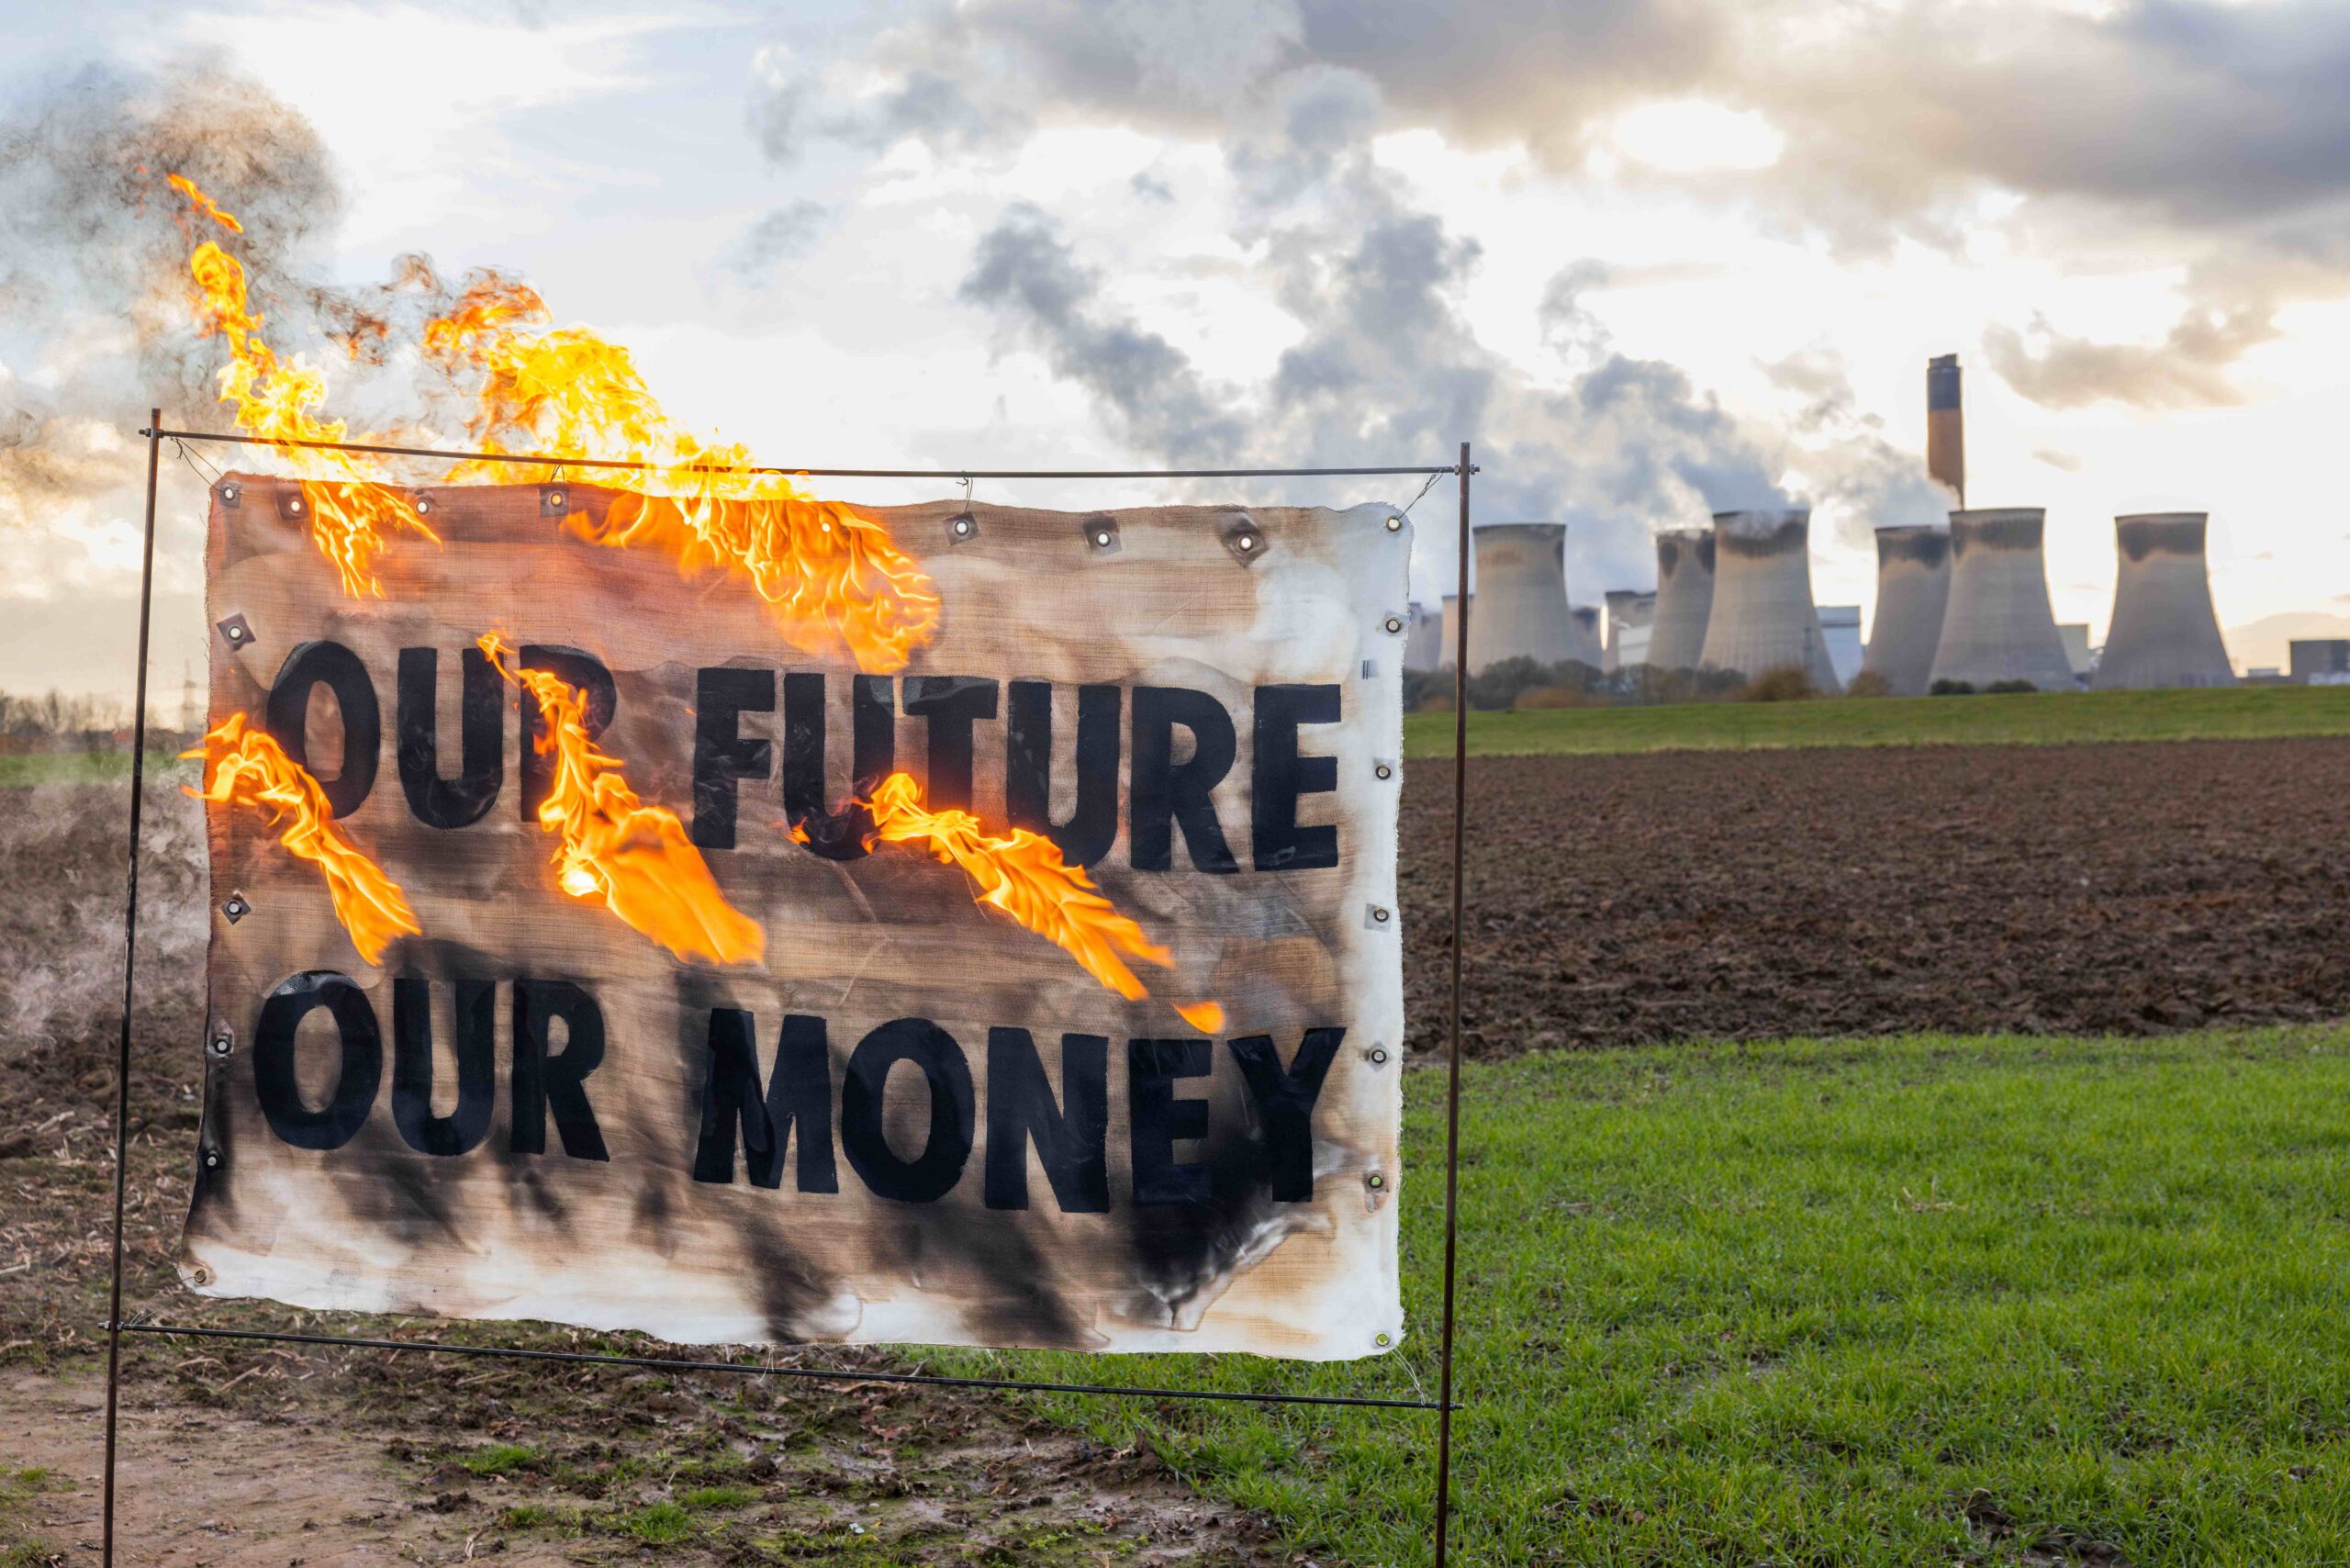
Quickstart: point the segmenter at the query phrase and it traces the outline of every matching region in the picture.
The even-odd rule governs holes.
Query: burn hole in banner
[[[778,589],[692,548],[643,548],[644,496],[566,484],[493,485],[398,493],[424,527],[386,537],[356,583],[313,531],[333,486],[231,474],[214,487],[208,541],[213,724],[201,750],[213,887],[205,1116],[181,1272],[196,1290],[327,1308],[542,1319],[697,1342],[882,1341],[1355,1358],[1401,1342],[1395,1226],[1403,1023],[1395,872],[1407,531],[1389,510],[1150,509],[1081,514],[940,504],[867,510],[794,501],[812,534],[847,527],[892,569],[878,597],[848,554],[835,579]],[[727,559],[756,558],[759,523],[708,498],[662,538],[733,539]]]

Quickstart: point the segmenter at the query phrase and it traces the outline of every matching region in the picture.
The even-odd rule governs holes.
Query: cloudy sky
[[[0,24],[0,689],[118,689],[128,682],[144,410],[202,423],[214,347],[196,341],[174,290],[185,243],[152,187],[158,168],[186,165],[254,223],[247,254],[280,335],[294,342],[421,252],[449,278],[490,264],[528,276],[557,314],[627,343],[676,416],[790,465],[975,466],[1444,462],[1464,437],[1480,446],[1479,521],[1566,520],[1573,597],[1652,583],[1649,531],[1737,505],[1809,501],[1819,599],[1869,601],[1873,527],[1940,515],[1922,469],[1924,358],[1954,350],[1967,367],[1970,502],[2050,509],[2050,579],[2060,620],[2106,621],[2116,511],[2208,509],[2221,622],[2350,612],[2350,511],[2334,472],[2350,408],[2350,7],[2301,0],[2056,5],[2009,0],[1111,0],[735,7],[687,2],[662,7],[103,6]],[[201,662],[199,484],[172,463],[156,672],[169,708],[187,661]],[[986,484],[980,498],[1074,507],[1165,497],[1166,488]],[[1449,488],[1422,501],[1418,597],[1449,590]],[[1367,499],[1382,480],[1312,489],[1255,485],[1242,498]],[[352,384],[353,421],[412,416],[386,386]],[[832,493],[887,501],[935,487],[872,485]]]

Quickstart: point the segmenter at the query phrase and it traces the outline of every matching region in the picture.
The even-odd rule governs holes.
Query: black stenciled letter
[[[1341,718],[1340,687],[1334,685],[1278,685],[1260,688],[1255,692],[1251,816],[1254,866],[1260,872],[1329,868],[1338,865],[1337,831],[1332,823],[1300,827],[1296,820],[1299,796],[1334,790],[1337,786],[1337,759],[1326,756],[1303,756],[1297,752],[1300,725],[1335,723]]]
[[[986,1206],[1000,1209],[1027,1209],[1027,1145],[1033,1136],[1043,1170],[1063,1213],[1100,1213],[1107,1211],[1106,1139],[1108,1118],[1105,1036],[1065,1033],[1062,1041],[1063,1104],[1057,1106],[1032,1035],[1025,1028],[996,1027],[990,1030],[988,1061],[988,1126],[984,1183]]]
[[[481,819],[492,807],[502,785],[503,763],[499,721],[505,684],[480,648],[467,646],[461,655],[462,688],[460,719],[461,771],[457,779],[443,779],[439,769],[437,693],[437,651],[431,647],[403,648],[398,656],[397,702],[397,762],[402,786],[413,816],[429,827],[457,830]]]
[[[604,733],[617,711],[617,689],[611,674],[599,659],[581,649],[560,645],[524,644],[519,651],[519,667],[550,672],[583,694],[584,724],[591,740]],[[540,749],[547,732],[538,700],[526,689],[520,691],[520,802],[521,821],[533,823],[551,789],[554,772],[554,760]]]
[[[934,1201],[956,1186],[971,1149],[975,1125],[975,1099],[969,1069],[959,1045],[945,1030],[927,1019],[901,1018],[879,1025],[863,1038],[848,1059],[842,1089],[840,1137],[843,1149],[858,1176],[877,1196],[915,1203]],[[885,1136],[885,1093],[891,1068],[901,1060],[921,1070],[929,1085],[930,1126],[923,1152],[912,1160],[900,1158]]]
[[[1129,1111],[1135,1202],[1139,1205],[1176,1204],[1205,1202],[1211,1192],[1210,1171],[1203,1163],[1177,1163],[1172,1147],[1177,1140],[1203,1138],[1207,1132],[1208,1108],[1205,1100],[1176,1098],[1173,1090],[1176,1079],[1207,1077],[1213,1066],[1212,1045],[1205,1039],[1129,1039]]]
[[[565,1152],[574,1158],[603,1161],[610,1159],[583,1083],[601,1062],[605,1047],[605,1028],[599,1006],[586,990],[569,981],[520,979],[513,983],[512,1012],[513,1053],[509,1147],[516,1153],[544,1154],[546,1113],[552,1109]],[[550,1025],[558,1017],[565,1024],[566,1043],[561,1055],[549,1057]]]
[[[826,790],[826,732],[825,676],[816,673],[794,673],[785,676],[783,791],[786,819],[807,835],[806,847],[821,857],[846,861],[868,854],[866,839],[874,828],[869,811],[855,805],[838,812],[830,812]],[[867,797],[894,768],[896,700],[894,680],[890,677],[857,675],[852,684],[853,751],[851,793]]]
[[[267,1123],[283,1142],[306,1149],[332,1150],[348,1142],[366,1119],[381,1081],[382,1051],[378,1024],[368,996],[350,979],[334,971],[301,971],[285,980],[267,996],[255,1026],[253,1061],[257,1098]],[[297,1039],[299,1024],[314,1008],[327,1008],[340,1035],[340,1061],[335,1087],[324,1110],[312,1111],[301,1100],[297,1071]]]
[[[1283,1070],[1270,1036],[1260,1035],[1231,1039],[1227,1047],[1239,1067],[1265,1125],[1270,1184],[1274,1200],[1285,1202],[1308,1202],[1313,1195],[1312,1114],[1329,1069],[1344,1036],[1345,1028],[1334,1026],[1307,1029],[1289,1069]]]
[[[1222,873],[1237,870],[1216,816],[1211,791],[1232,767],[1237,746],[1231,717],[1215,699],[1201,691],[1178,688],[1137,687],[1134,692],[1131,756],[1129,856],[1136,870],[1165,871],[1171,868],[1171,825],[1181,825],[1192,862],[1200,871]],[[1180,766],[1173,761],[1173,727],[1182,724],[1194,738],[1192,756]]]
[[[740,1127],[750,1181],[755,1187],[778,1188],[786,1148],[798,1134],[798,1189],[805,1193],[838,1192],[833,1139],[826,1025],[821,1017],[793,1014],[783,1021],[774,1072],[763,1097],[759,1083],[753,1014],[740,1009],[712,1008],[709,1026],[710,1064],[692,1179],[701,1183],[730,1184],[734,1177],[736,1130]]]
[[[924,799],[930,810],[970,810],[973,804],[974,722],[997,717],[999,683],[984,678],[948,676],[915,676],[906,678],[903,712],[927,720],[927,776]]]
[[[1079,688],[1075,751],[1076,786],[1074,809],[1068,823],[1054,824],[1050,813],[1053,722],[1052,686],[1045,681],[1013,681],[1009,687],[1006,736],[1006,816],[1013,827],[1024,827],[1053,838],[1069,864],[1089,868],[1107,856],[1116,838],[1123,694],[1115,685],[1089,685]]]
[[[771,668],[703,667],[698,673],[692,792],[694,814],[690,833],[693,844],[703,848],[733,848],[736,843],[737,780],[745,778],[766,779],[773,767],[773,746],[766,739],[746,739],[740,734],[739,717],[744,712],[771,712],[775,705],[775,677]]]
[[[394,1050],[392,1111],[398,1132],[409,1148],[430,1156],[460,1157],[480,1144],[489,1126],[495,1096],[494,1025],[495,982],[485,980],[458,980],[454,984],[454,1052],[458,1090],[456,1108],[445,1117],[431,1114],[433,1052],[430,982],[421,977],[400,977],[394,980]]]
[[[339,643],[322,640],[301,644],[288,655],[271,689],[265,710],[265,727],[295,762],[308,769],[307,715],[313,687],[326,683],[337,699],[343,734],[342,759],[337,778],[321,781],[328,802],[337,819],[348,819],[370,794],[377,773],[381,740],[379,705],[372,680],[358,655]]]

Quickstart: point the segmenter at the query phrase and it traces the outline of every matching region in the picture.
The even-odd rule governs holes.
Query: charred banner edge
[[[162,1323],[125,1323],[121,1332],[502,1359],[780,1377],[816,1381],[930,1385],[1020,1393],[1059,1394],[1269,1405],[1328,1406],[1426,1411],[1438,1410],[1438,1401],[1384,1396],[1338,1395],[1079,1383],[830,1368],[819,1368],[511,1347],[480,1346],[436,1340],[403,1340]]]
[[[281,448],[294,448],[452,460],[479,460],[588,469],[689,472],[819,476],[980,479],[1181,478],[1426,476],[1433,477],[1462,472],[1459,465],[1195,469],[1098,469],[1028,470],[853,468],[776,465],[736,467],[677,467],[633,460],[594,459],[554,454],[498,453],[275,438],[160,428],[160,424],[136,431],[142,438]]]

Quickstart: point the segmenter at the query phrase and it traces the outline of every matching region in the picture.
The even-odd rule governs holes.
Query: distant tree
[[[1859,698],[1876,698],[1888,696],[1892,693],[1889,681],[1883,672],[1864,670],[1856,675],[1846,688],[1846,696]]]

